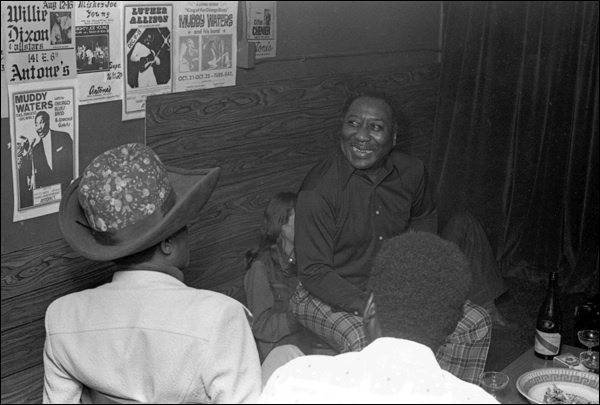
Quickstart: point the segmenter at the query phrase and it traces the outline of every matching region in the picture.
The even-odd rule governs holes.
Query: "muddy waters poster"
[[[11,136],[11,152],[14,192],[14,203],[13,222],[57,212],[62,194],[78,173],[78,116],[76,86],[76,79],[70,79],[53,82],[29,83],[8,87]]]
[[[233,1],[209,2],[190,1],[175,3],[176,22],[175,73],[175,92],[235,85],[236,79],[237,53],[237,2]]]

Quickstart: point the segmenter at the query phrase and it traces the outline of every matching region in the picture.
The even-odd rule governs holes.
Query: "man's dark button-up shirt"
[[[296,208],[295,233],[296,254],[300,281],[309,292],[331,305],[335,309],[341,309],[362,316],[367,297],[368,282],[371,269],[371,261],[382,242],[405,231],[409,228],[437,233],[437,211],[429,190],[427,173],[423,164],[418,158],[393,150],[383,164],[370,176],[350,165],[343,152],[339,149],[312,169],[304,180],[299,193]]]

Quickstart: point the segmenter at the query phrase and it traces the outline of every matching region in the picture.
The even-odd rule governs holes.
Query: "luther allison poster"
[[[171,93],[173,89],[172,70],[172,59],[173,5],[164,3],[132,3],[126,2],[124,6],[124,32],[122,40],[124,41],[123,57],[125,70],[124,83],[123,120],[145,117],[146,98],[151,95]]]

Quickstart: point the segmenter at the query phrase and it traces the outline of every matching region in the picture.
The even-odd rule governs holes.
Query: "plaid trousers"
[[[319,298],[312,295],[299,283],[293,295],[290,300],[290,307],[294,315],[302,325],[316,334],[341,353],[356,351],[360,351],[369,344],[363,329],[363,318],[344,311],[337,312],[333,312],[330,306]]]
[[[441,368],[449,372],[463,380],[478,385],[480,375],[484,370],[491,341],[492,323],[489,313],[483,308],[467,300],[463,307],[463,316],[459,321],[453,333],[448,336],[443,344],[437,350],[436,357]]]

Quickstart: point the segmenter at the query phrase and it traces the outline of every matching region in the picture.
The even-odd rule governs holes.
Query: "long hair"
[[[262,251],[269,249],[271,254],[271,259],[275,261],[284,271],[288,269],[290,257],[285,253],[284,249],[282,233],[282,226],[286,224],[294,211],[297,197],[296,193],[288,192],[280,192],[272,197],[267,206],[264,212],[264,220],[258,236],[256,245],[247,251],[245,255],[245,263],[246,269],[249,269],[254,261]]]

